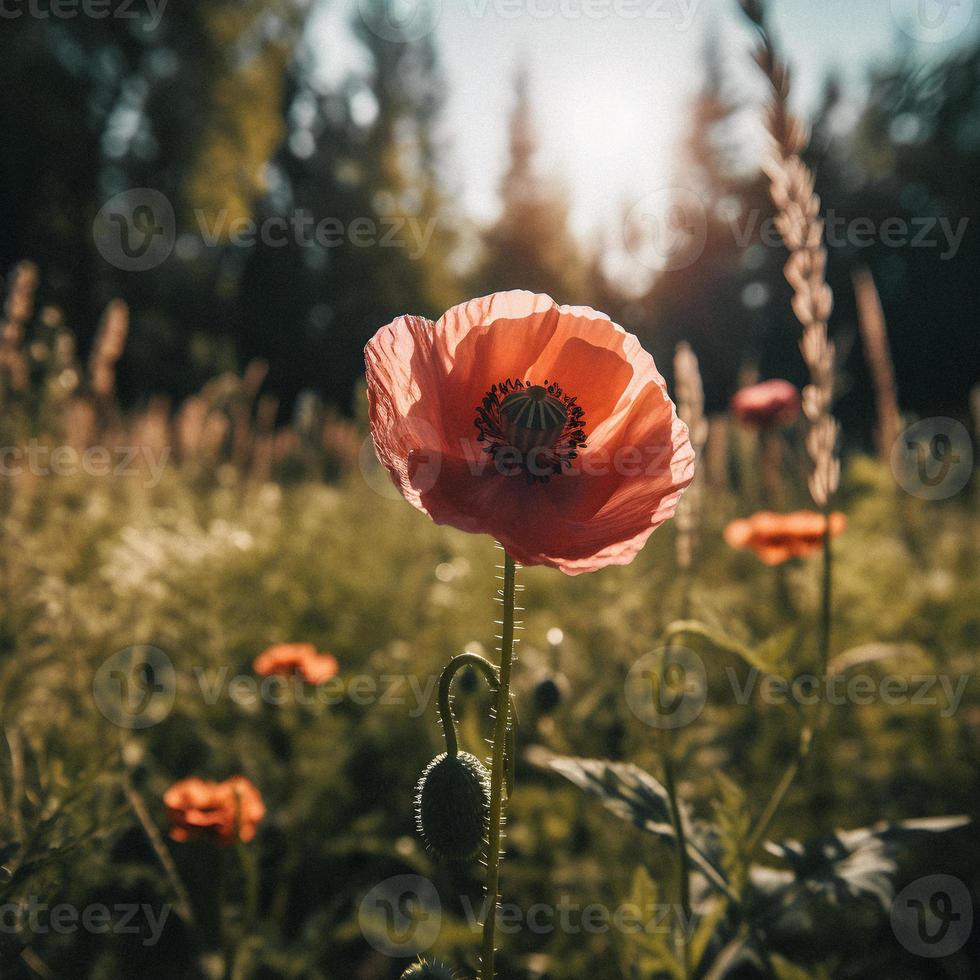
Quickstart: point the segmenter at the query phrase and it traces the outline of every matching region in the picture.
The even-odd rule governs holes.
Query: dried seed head
[[[479,759],[469,753],[462,752],[454,756],[443,754],[435,758],[425,770],[418,784],[416,820],[417,826],[428,847],[439,857],[455,861],[467,861],[477,856],[483,846],[489,825],[490,803],[490,775]]]

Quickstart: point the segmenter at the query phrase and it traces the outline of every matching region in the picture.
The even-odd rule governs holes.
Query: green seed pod
[[[490,775],[479,759],[469,753],[461,752],[453,756],[444,753],[434,759],[425,770],[418,784],[416,803],[416,821],[418,829],[429,847],[437,856],[454,861],[467,861],[477,856],[483,846],[489,824],[490,802]]]
[[[423,961],[411,966],[402,974],[400,980],[457,980],[456,974],[448,967],[443,964]]]

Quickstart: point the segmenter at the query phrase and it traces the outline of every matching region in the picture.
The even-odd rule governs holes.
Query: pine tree
[[[561,303],[587,302],[585,264],[579,247],[568,228],[568,201],[566,193],[555,180],[542,178],[534,167],[537,146],[530,100],[528,72],[522,68],[515,78],[515,104],[509,128],[509,165],[501,186],[502,210],[496,222],[483,236],[483,255],[474,276],[474,291],[482,293],[518,288],[547,293]]]

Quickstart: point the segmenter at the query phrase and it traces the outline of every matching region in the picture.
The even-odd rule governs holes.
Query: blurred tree
[[[212,230],[232,227],[233,220],[248,215],[262,184],[265,163],[280,137],[279,103],[286,58],[306,17],[302,0],[171,0],[165,6],[133,5],[126,16],[57,18],[24,16],[5,20],[0,42],[0,127],[6,151],[0,164],[0,209],[7,233],[0,247],[0,268],[30,254],[43,266],[45,294],[66,308],[82,339],[90,341],[98,312],[112,296],[123,295],[133,309],[133,335],[125,356],[122,392],[164,389],[180,393],[198,385],[218,364],[216,357],[231,346],[227,285],[217,264],[195,251],[178,252],[152,271],[123,272],[97,253],[91,228],[100,206],[115,195],[130,188],[153,188],[169,199],[178,216],[178,229],[194,233],[202,223]],[[229,339],[225,345],[207,340],[215,335]]]
[[[124,296],[133,310],[133,331],[120,374],[123,395],[162,389],[181,395],[200,386],[208,376],[258,354],[271,362],[270,384],[288,396],[305,386],[321,387],[333,400],[346,403],[362,368],[361,347],[378,325],[405,311],[435,314],[459,298],[450,269],[454,219],[441,191],[433,127],[444,93],[432,40],[383,39],[360,17],[354,32],[368,54],[368,67],[330,92],[316,79],[323,55],[300,43],[310,8],[303,0],[172,0],[158,12],[145,7],[140,17],[63,21],[22,18],[7,22],[0,43],[0,130],[9,149],[0,161],[0,209],[8,232],[0,248],[0,268],[28,254],[42,265],[46,292],[65,306],[85,345],[104,304],[114,295]],[[95,250],[91,225],[101,204],[123,190],[140,187],[157,189],[173,204],[177,218],[176,250],[164,263],[146,272],[125,272],[111,266]]]
[[[870,72],[868,98],[857,107],[831,76],[816,111],[808,161],[815,171],[827,225],[829,252],[828,278],[836,296],[831,328],[837,340],[841,373],[838,410],[849,438],[869,445],[874,414],[871,389],[858,336],[851,274],[858,265],[869,265],[881,293],[890,335],[902,407],[921,413],[965,415],[969,390],[977,380],[976,359],[962,354],[976,345],[972,338],[980,308],[980,287],[971,271],[980,257],[975,188],[980,166],[980,110],[974,94],[980,87],[980,47],[976,44],[925,65],[910,53]],[[710,409],[722,407],[741,378],[783,376],[800,385],[805,378],[798,348],[799,330],[789,307],[789,291],[781,272],[786,253],[771,224],[772,209],[763,178],[741,167],[730,140],[738,106],[725,94],[731,89],[712,41],[705,48],[705,83],[692,108],[692,125],[683,147],[677,185],[696,193],[703,208],[684,207],[686,225],[704,223],[704,247],[695,260],[658,274],[648,292],[638,300],[620,301],[621,322],[637,332],[659,360],[668,363],[677,340],[688,339],[700,357]]]
[[[549,294],[560,303],[584,303],[589,301],[585,262],[578,245],[568,228],[569,205],[566,192],[554,178],[542,179],[535,170],[534,160],[537,149],[526,68],[520,68],[515,80],[516,103],[511,117],[509,138],[510,162],[501,186],[502,211],[496,223],[483,234],[483,253],[472,278],[472,292],[478,295],[500,290],[520,288]]]
[[[363,346],[379,326],[406,312],[435,317],[460,298],[447,272],[454,243],[453,217],[442,191],[433,127],[440,110],[444,88],[431,36],[416,40],[388,39],[370,30],[364,18],[354,22],[355,34],[371,59],[367,77],[352,73],[336,91],[326,91],[317,79],[314,59],[298,59],[293,68],[287,100],[288,140],[273,160],[274,188],[261,202],[261,216],[304,217],[305,231],[300,238],[291,233],[283,246],[260,241],[250,253],[243,271],[240,298],[243,354],[267,356],[271,363],[270,385],[289,399],[306,386],[327,392],[331,399],[347,406],[363,369]]]
[[[980,42],[926,64],[907,53],[891,65],[875,68],[870,75],[868,96],[855,125],[849,115],[854,108],[843,103],[829,111],[817,188],[834,212],[830,269],[838,303],[838,316],[851,324],[856,321],[850,275],[855,266],[868,264],[879,289],[889,331],[901,406],[920,414],[966,416],[969,390],[979,377],[976,356],[976,325],[980,312],[980,283],[975,273],[980,257],[976,187],[980,172]],[[859,350],[849,365],[851,380],[845,407],[852,416],[865,418],[870,412],[866,370]]]
[[[765,181],[753,170],[746,171],[739,158],[735,129],[739,106],[732,100],[716,35],[709,33],[703,49],[704,81],[691,106],[689,127],[680,147],[672,191],[674,199],[661,214],[659,194],[654,204],[648,253],[641,253],[642,241],[633,245],[634,255],[651,254],[656,274],[649,289],[639,299],[625,303],[621,316],[669,372],[676,344],[688,340],[699,358],[709,411],[723,410],[740,380],[772,367],[761,363],[773,346],[795,352],[799,333],[788,304],[788,289],[783,296],[782,249],[765,248],[761,235],[772,212]],[[795,372],[802,376],[802,363]]]

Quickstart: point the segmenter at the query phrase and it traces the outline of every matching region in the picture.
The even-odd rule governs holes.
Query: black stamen
[[[545,380],[543,385],[533,385],[530,380],[508,379],[492,386],[476,410],[474,422],[478,432],[477,441],[486,444],[483,450],[495,460],[500,452],[509,450],[508,462],[513,462],[511,456],[516,454],[530,484],[536,482],[547,483],[551,475],[559,475],[568,467],[586,444],[584,411],[574,396],[566,395],[558,383]],[[501,411],[504,402],[516,392],[525,393],[530,397],[510,399],[506,412]],[[548,444],[534,447],[533,440],[539,436]],[[533,472],[527,458],[532,455]]]

